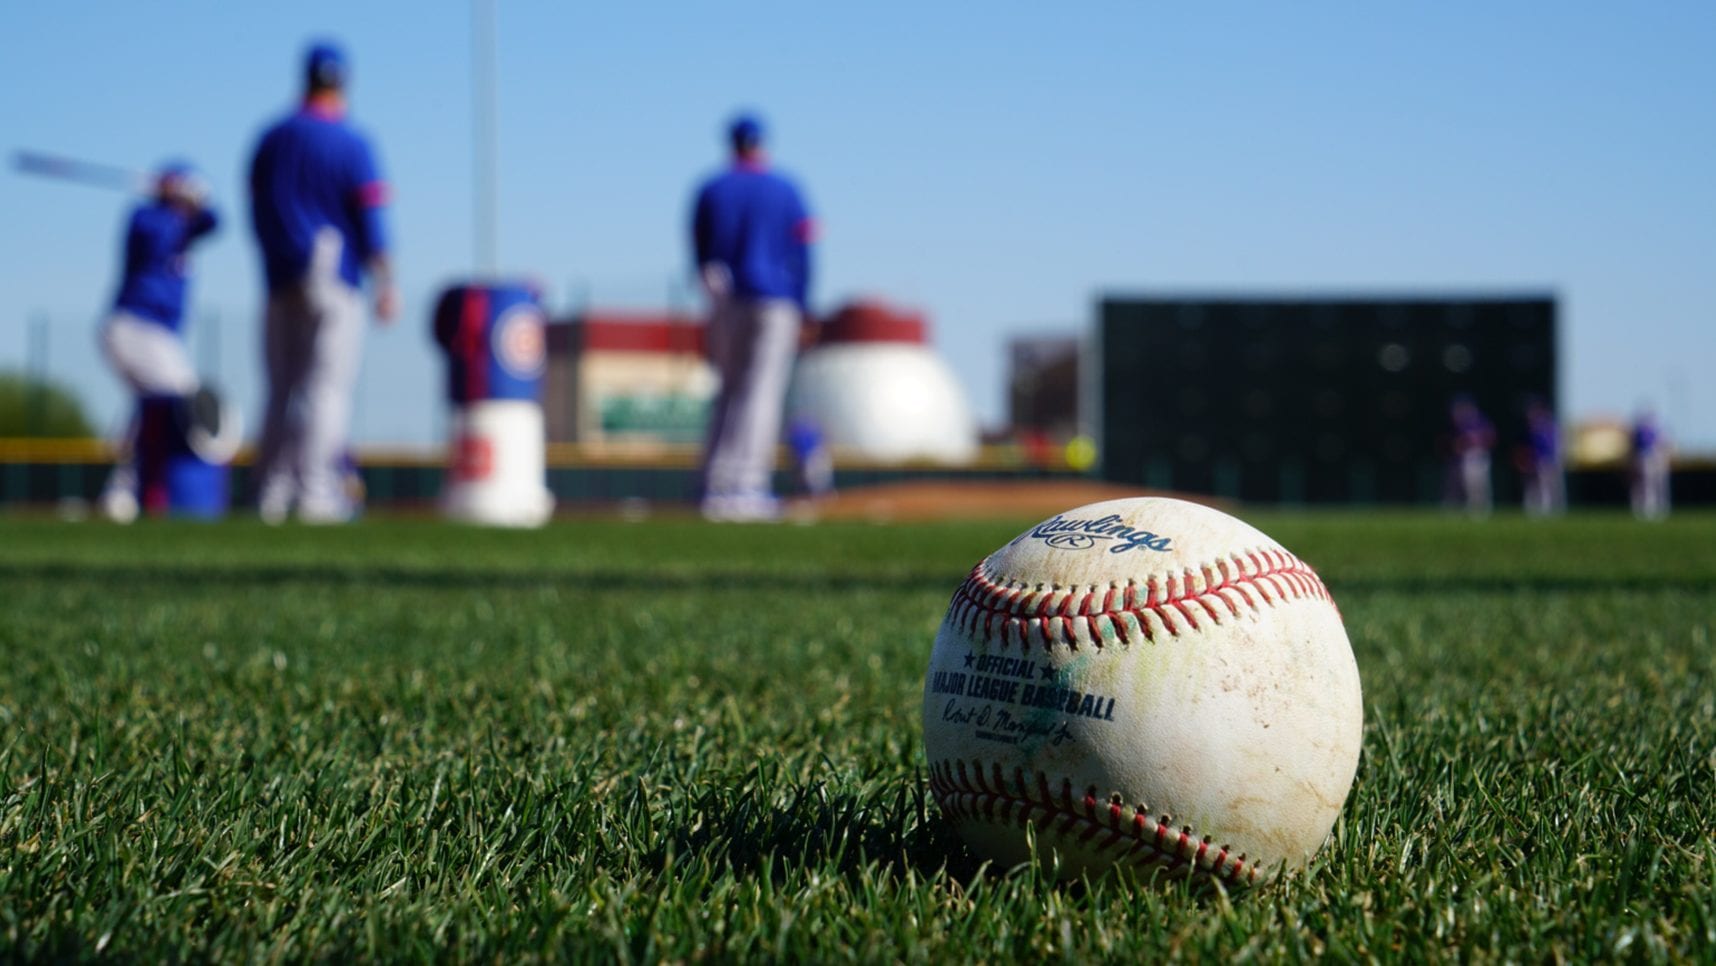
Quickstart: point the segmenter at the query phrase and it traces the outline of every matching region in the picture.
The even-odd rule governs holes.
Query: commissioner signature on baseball
[[[974,738],[1010,744],[1019,744],[1027,739],[1046,740],[1052,748],[1076,741],[1065,720],[1049,723],[1019,719],[1005,709],[1000,709],[991,704],[980,706],[959,707],[957,701],[949,700],[943,711],[943,722],[974,725]]]
[[[1171,538],[1127,525],[1119,515],[1112,514],[1096,519],[1068,518],[1060,514],[1042,523],[1015,540],[1039,539],[1052,548],[1070,550],[1084,550],[1105,544],[1109,553],[1118,554],[1133,550],[1169,551],[1171,544]]]

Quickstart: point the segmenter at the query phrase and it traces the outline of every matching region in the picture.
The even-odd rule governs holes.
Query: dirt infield
[[[798,518],[845,520],[904,521],[954,519],[1043,518],[1074,507],[1103,500],[1150,495],[1187,497],[1097,481],[1077,480],[1021,481],[958,481],[928,480],[883,484],[847,490],[815,504],[799,503],[793,507],[791,515]],[[1210,502],[1204,497],[1190,497],[1201,502]]]

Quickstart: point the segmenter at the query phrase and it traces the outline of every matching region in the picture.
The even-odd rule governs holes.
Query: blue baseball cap
[[[728,129],[729,140],[735,148],[750,148],[761,144],[764,138],[765,128],[762,120],[757,114],[748,111],[740,113],[733,118]]]
[[[330,41],[317,41],[307,49],[304,62],[306,85],[313,89],[336,89],[345,87],[348,71],[348,64],[344,51],[336,44]]]
[[[156,177],[161,180],[176,179],[188,177],[194,177],[197,173],[195,166],[187,160],[182,158],[174,158],[163,162],[156,168]]]
[[[208,194],[208,184],[199,171],[190,161],[180,158],[175,158],[162,163],[155,171],[155,191],[162,196],[173,195],[200,203]]]

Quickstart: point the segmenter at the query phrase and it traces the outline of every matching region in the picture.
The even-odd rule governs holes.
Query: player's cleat
[[[276,488],[266,490],[259,496],[257,508],[259,518],[265,525],[278,526],[285,523],[289,517],[291,506],[291,498],[284,488]]]
[[[778,522],[782,515],[780,502],[772,494],[759,493],[715,494],[705,497],[700,506],[700,512],[705,519],[714,522],[756,523],[761,522]]]
[[[139,515],[139,505],[135,495],[126,489],[112,489],[103,493],[99,501],[100,511],[105,518],[112,522],[120,524],[132,524]]]
[[[351,522],[354,515],[350,506],[341,502],[305,500],[299,504],[297,517],[300,522],[307,525],[339,525]]]

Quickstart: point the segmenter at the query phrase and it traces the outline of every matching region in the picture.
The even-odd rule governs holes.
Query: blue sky
[[[1684,446],[1716,449],[1716,249],[1716,3],[1314,3],[571,3],[498,0],[499,265],[543,280],[553,310],[583,294],[599,304],[662,305],[685,272],[684,215],[692,184],[720,161],[719,127],[736,106],[756,106],[770,119],[777,162],[800,178],[823,225],[816,304],[872,292],[921,308],[985,423],[1003,418],[1004,342],[1013,335],[1084,328],[1101,291],[1277,293],[1550,290],[1561,298],[1563,410],[1572,418],[1658,406]],[[436,442],[444,425],[426,316],[439,287],[473,269],[471,13],[466,2],[122,3],[0,3],[0,149],[33,148],[130,166],[186,154],[207,170],[230,223],[198,257],[190,337],[200,360],[217,354],[221,379],[250,410],[258,395],[259,268],[242,218],[242,170],[259,127],[294,103],[301,48],[314,36],[339,37],[354,57],[353,117],[375,137],[396,197],[392,217],[406,308],[400,324],[370,336],[355,431],[363,442]],[[124,203],[120,195],[0,173],[0,368],[23,365],[29,318],[50,319],[50,372],[77,387],[103,423],[119,418],[122,392],[95,355],[92,331],[111,296]],[[212,314],[221,320],[218,348],[203,333]]]

